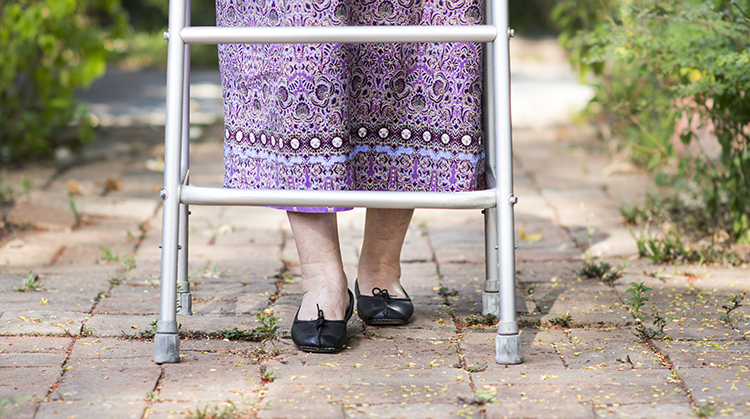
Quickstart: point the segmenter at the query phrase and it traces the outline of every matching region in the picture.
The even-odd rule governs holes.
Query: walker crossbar
[[[499,317],[495,361],[502,364],[522,363],[520,336],[516,320],[514,230],[513,207],[517,201],[513,194],[512,151],[510,109],[510,67],[508,42],[513,33],[508,27],[508,0],[485,0],[485,14],[488,24],[464,26],[252,27],[229,28],[219,27],[189,27],[190,0],[171,0],[169,8],[168,56],[164,188],[159,195],[164,201],[163,213],[160,313],[154,344],[155,363],[174,363],[180,361],[176,295],[180,303],[180,314],[192,315],[190,285],[187,276],[188,232],[188,205],[227,205],[413,208],[485,209],[486,278],[483,293],[483,314],[495,314]],[[486,170],[488,190],[452,193],[414,192],[235,190],[190,186],[187,181],[189,161],[189,44],[252,43],[330,43],[396,42],[485,42],[485,76],[484,113]]]
[[[181,203],[193,205],[226,205],[323,207],[361,207],[411,209],[415,208],[448,209],[483,209],[495,206],[496,194],[494,190],[450,193],[428,192],[347,191],[303,190],[264,190],[226,189],[189,186],[181,186]]]
[[[497,30],[494,26],[486,25],[462,26],[449,26],[337,26],[315,27],[187,27],[180,31],[181,39],[188,44],[264,43],[365,43],[378,42],[383,43],[406,42],[493,42],[497,36]]]

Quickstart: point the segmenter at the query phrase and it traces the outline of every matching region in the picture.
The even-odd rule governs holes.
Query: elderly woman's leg
[[[406,233],[414,211],[410,209],[376,209],[367,209],[363,244],[359,260],[358,271],[358,281],[362,295],[370,295],[373,288],[387,289],[392,296],[404,297],[400,283],[401,272],[400,261],[401,252]]]
[[[318,318],[318,309],[322,311],[328,320],[343,320],[349,304],[347,280],[344,273],[340,250],[337,225],[337,218],[335,213],[313,213],[287,212],[299,256],[302,276],[303,299],[298,316],[298,320],[314,320]]]
[[[364,239],[358,267],[358,277],[355,291],[358,301],[358,314],[367,324],[378,325],[400,325],[406,323],[413,313],[413,305],[400,283],[401,273],[400,258],[404,240],[414,210],[390,209],[367,209]]]

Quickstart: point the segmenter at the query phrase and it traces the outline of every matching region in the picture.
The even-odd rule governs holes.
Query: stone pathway
[[[722,320],[724,300],[749,289],[747,269],[655,264],[635,258],[636,245],[618,210],[620,203],[637,198],[649,184],[648,177],[601,153],[592,132],[551,119],[543,123],[531,118],[532,123],[519,123],[515,132],[516,216],[519,321],[523,328],[524,364],[506,367],[494,363],[494,327],[469,324],[481,314],[481,286],[484,278],[482,217],[479,211],[417,211],[406,241],[403,257],[403,283],[417,304],[415,321],[402,328],[367,327],[355,318],[349,325],[349,348],[337,355],[307,354],[295,350],[288,331],[301,297],[296,253],[283,212],[260,208],[191,207],[190,275],[194,285],[193,317],[179,316],[182,337],[180,364],[154,365],[150,334],[158,314],[159,251],[161,214],[157,194],[163,175],[145,168],[162,153],[163,129],[151,127],[101,128],[95,140],[77,160],[40,164],[9,173],[9,184],[18,186],[26,176],[34,186],[11,207],[2,207],[4,233],[0,244],[0,418],[180,418],[235,409],[234,417],[293,418],[623,418],[693,417],[695,409],[711,410],[715,417],[750,417],[750,311],[744,306],[732,312],[729,323]],[[641,341],[634,332],[634,317],[625,307],[631,282],[642,282],[654,290],[644,293],[666,319],[670,340]],[[199,186],[221,185],[221,127],[210,124],[192,144],[191,182]],[[340,217],[343,258],[353,282],[363,225],[363,210],[355,210]],[[279,338],[271,342],[236,341],[236,335],[259,327],[254,314],[266,308],[279,318]],[[624,267],[624,276],[612,283],[582,278],[580,271],[591,258]],[[561,66],[559,60],[550,63],[547,71],[532,52],[514,58],[521,63],[516,77],[532,81]],[[522,44],[531,52],[554,47],[547,43]],[[569,76],[553,86],[562,92],[574,85]],[[543,100],[547,87],[536,90],[528,86],[526,92]],[[551,325],[569,314],[570,326]],[[31,292],[19,292],[29,274]],[[565,115],[559,106],[548,114]]]

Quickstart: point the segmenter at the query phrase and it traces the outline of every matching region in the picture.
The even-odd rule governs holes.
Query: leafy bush
[[[623,141],[635,159],[651,170],[670,173],[675,184],[686,176],[692,181],[682,184],[692,199],[699,201],[713,223],[713,234],[723,233],[736,242],[750,242],[750,104],[747,97],[750,84],[750,0],[564,0],[556,6],[552,16],[562,27],[561,42],[572,51],[572,59],[583,75],[589,71],[599,76],[597,96],[588,109],[607,125],[604,131],[611,131],[612,137]],[[721,152],[718,158],[704,151],[699,136],[700,130],[709,130],[718,142]]]
[[[125,26],[124,15],[121,10],[119,0],[22,0],[12,1],[0,0],[0,93],[0,165],[49,153],[54,144],[73,138],[75,142],[86,138],[90,131],[84,109],[77,106],[73,95],[76,88],[88,86],[105,71],[107,54],[104,39],[120,32]],[[69,134],[62,134],[74,122],[79,127]]]

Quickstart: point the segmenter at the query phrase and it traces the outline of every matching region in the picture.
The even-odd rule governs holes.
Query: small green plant
[[[443,297],[456,296],[459,294],[459,291],[455,289],[450,289],[447,287],[441,286],[437,288],[437,294]]]
[[[93,328],[89,327],[84,327],[81,332],[81,336],[84,337],[86,337],[93,336],[95,332]]]
[[[128,271],[132,270],[136,268],[136,264],[135,260],[133,256],[127,256],[123,258],[122,257],[122,262],[126,271]]]
[[[482,405],[490,403],[494,403],[498,401],[496,397],[491,394],[481,391],[476,391],[473,396],[469,398],[461,396],[458,396],[458,401],[463,404],[470,405]]]
[[[234,329],[221,329],[217,331],[218,336],[223,339],[238,341],[251,341],[255,340],[255,336],[253,332],[254,331],[240,330],[236,328]]]
[[[143,339],[152,339],[156,335],[156,331],[158,326],[158,319],[150,323],[151,329],[147,329],[139,332],[138,336]]]
[[[24,176],[20,187],[10,184],[8,180],[7,170],[2,170],[0,173],[0,205],[11,204],[19,197],[28,194],[32,187],[32,182],[28,176]]]
[[[224,406],[213,406],[209,407],[206,403],[203,409],[197,408],[195,412],[188,410],[189,416],[188,414],[187,419],[237,419],[243,416],[244,412],[240,409],[232,402],[228,400]]]
[[[726,313],[720,317],[720,320],[726,323],[731,327],[730,318],[732,311],[733,311],[743,306],[742,302],[746,296],[747,292],[746,291],[739,295],[735,295],[729,296],[726,300],[728,304],[723,304],[722,308]]]
[[[694,413],[697,418],[702,419],[712,417],[715,415],[715,407],[708,403],[702,405],[694,407]]]
[[[552,325],[557,326],[563,328],[568,328],[571,326],[572,316],[567,312],[565,313],[559,317],[557,317],[549,319],[549,321]]]
[[[156,400],[159,398],[158,393],[157,391],[148,391],[146,394],[146,400]]]
[[[632,313],[637,321],[642,321],[646,317],[642,309],[649,300],[649,297],[643,295],[644,293],[653,290],[642,282],[641,283],[631,282],[631,287],[626,290],[626,293],[631,293],[631,298],[626,303],[630,308],[631,315]]]
[[[13,397],[0,397],[0,418],[5,417],[5,413],[10,413],[14,410],[19,407],[19,404],[26,400],[32,398],[23,394],[20,394]]]
[[[272,309],[266,309],[255,314],[256,321],[261,325],[251,331],[245,330],[241,330],[237,328],[233,329],[221,329],[217,331],[220,338],[239,341],[262,341],[274,339],[277,332],[280,327],[276,324],[280,319],[274,316]]]
[[[252,332],[255,337],[262,340],[270,340],[274,338],[280,326],[276,325],[279,319],[273,315],[273,309],[266,309],[255,314],[256,320],[261,325]]]
[[[674,232],[668,233],[662,236],[655,235],[651,236],[647,230],[641,233],[639,237],[634,236],[638,249],[639,257],[644,257],[652,260],[658,263],[665,263],[673,261],[687,255],[687,250],[679,235]]]
[[[624,267],[613,268],[612,265],[604,261],[597,263],[587,259],[584,266],[579,273],[580,276],[587,279],[600,279],[608,285],[612,285],[618,279],[622,277],[624,273]]]
[[[261,378],[263,383],[270,383],[274,381],[276,377],[275,378],[275,374],[271,371],[264,371]]]
[[[631,282],[631,287],[626,290],[626,293],[630,293],[631,297],[626,302],[629,308],[629,312],[634,316],[637,323],[634,332],[637,336],[643,340],[647,340],[652,339],[664,333],[664,328],[666,325],[666,319],[660,313],[656,307],[652,305],[651,309],[653,320],[652,324],[658,329],[649,328],[644,325],[644,321],[646,318],[643,308],[650,298],[643,293],[653,290],[642,282],[640,283]]]
[[[472,373],[481,372],[487,369],[488,365],[485,363],[477,363],[479,364],[474,364],[466,367],[465,370],[468,372]]]
[[[120,260],[120,256],[115,252],[108,247],[110,246],[104,246],[100,245],[97,247],[99,247],[101,255],[101,260],[103,260],[107,262],[116,262]]]
[[[20,292],[31,292],[38,291],[42,289],[43,285],[39,280],[39,275],[32,272],[34,271],[30,271],[22,280],[22,287],[13,287],[14,290]]]
[[[465,321],[468,326],[476,327],[481,326],[491,326],[495,324],[497,320],[496,316],[492,314],[488,314],[483,316],[478,316],[473,314],[468,316]]]
[[[68,202],[75,219],[75,226],[77,227],[81,225],[82,221],[82,217],[77,208],[77,205],[74,198],[74,194],[70,193],[68,193]]]

